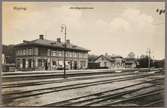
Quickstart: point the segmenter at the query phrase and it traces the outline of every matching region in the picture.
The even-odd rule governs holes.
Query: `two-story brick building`
[[[89,50],[86,49],[76,45],[71,44],[69,39],[66,42],[66,49],[65,46],[65,42],[62,42],[60,38],[57,38],[57,41],[55,41],[44,39],[44,35],[40,35],[38,39],[30,41],[24,41],[23,39],[23,43],[18,44],[15,46],[16,50],[16,68],[19,70],[53,70],[60,69],[64,68],[64,50],[66,53],[65,52],[66,62],[66,67],[69,69],[86,69],[88,64],[88,54]]]

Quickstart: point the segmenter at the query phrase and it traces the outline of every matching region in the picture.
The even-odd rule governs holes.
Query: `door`
[[[70,69],[72,69],[72,61],[70,61]]]
[[[32,60],[30,58],[28,61],[28,67],[31,68],[32,62]]]
[[[77,69],[77,61],[74,61],[74,69]]]
[[[23,69],[25,69],[26,62],[24,58],[22,62],[23,62]]]
[[[47,60],[44,60],[45,70],[48,70],[48,67]]]

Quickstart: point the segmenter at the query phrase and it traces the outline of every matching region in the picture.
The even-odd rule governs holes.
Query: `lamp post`
[[[150,61],[151,55],[150,57],[151,53],[151,50],[149,48],[147,52],[148,54],[148,68],[150,72]]]
[[[64,24],[62,24],[61,28],[61,32],[65,31],[64,32],[64,78],[66,78],[66,25]]]

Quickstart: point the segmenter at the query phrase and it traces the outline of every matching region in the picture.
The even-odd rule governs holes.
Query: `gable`
[[[102,56],[100,56],[94,61],[97,62],[104,61],[109,62],[111,61],[106,58],[107,57]]]

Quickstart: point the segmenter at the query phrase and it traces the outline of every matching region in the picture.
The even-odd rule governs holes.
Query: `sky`
[[[88,54],[94,54],[99,55],[107,53],[111,55],[112,54],[120,55],[127,58],[128,53],[133,52],[135,53],[136,57],[146,53],[149,48],[152,51],[151,56],[157,59],[161,59],[165,57],[165,14],[159,15],[156,11],[157,8],[164,9],[165,2],[111,2],[107,3],[103,2],[100,3],[96,2],[88,2],[90,3],[82,2],[83,3],[72,2],[68,3],[64,2],[3,2],[2,28],[3,32],[2,37],[2,43],[6,45],[12,44],[16,44],[20,43],[24,40],[33,40],[39,38],[39,34],[44,34],[44,38],[51,40],[56,40],[59,36],[64,41],[64,35],[61,31],[61,25],[64,24],[67,26],[67,39],[70,39],[71,43],[85,48],[91,50]],[[74,8],[79,6],[81,9]]]

